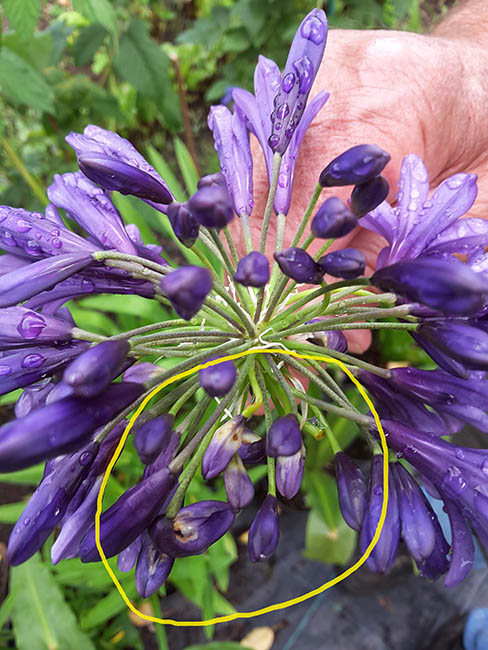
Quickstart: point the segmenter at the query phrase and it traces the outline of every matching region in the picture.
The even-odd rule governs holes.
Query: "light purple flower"
[[[0,350],[28,344],[34,344],[39,345],[72,340],[72,325],[63,320],[31,310],[21,306],[14,306],[0,310]]]

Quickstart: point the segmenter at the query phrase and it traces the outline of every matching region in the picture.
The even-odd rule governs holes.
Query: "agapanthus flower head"
[[[176,312],[185,320],[189,320],[198,313],[212,287],[212,279],[210,271],[205,268],[197,266],[183,266],[166,275],[161,281],[160,285],[164,294],[170,301]]]
[[[265,255],[256,251],[252,251],[241,259],[238,264],[234,276],[234,280],[243,286],[262,287],[268,283],[270,276],[269,262]]]
[[[343,278],[348,280],[353,279],[363,274],[366,266],[366,260],[363,252],[357,249],[351,248],[345,248],[339,250],[333,251],[323,256],[319,259],[318,264],[321,268],[323,273],[337,277]]]
[[[269,493],[261,505],[249,529],[248,546],[249,557],[252,562],[262,561],[270,557],[275,551],[279,541],[279,525],[278,506],[276,498]]]
[[[283,251],[274,253],[274,257],[283,273],[297,282],[311,284],[320,284],[324,273],[320,265],[303,249],[296,247],[291,247]]]
[[[226,394],[231,389],[235,382],[237,377],[237,371],[233,361],[227,360],[214,365],[209,366],[205,368],[200,369],[198,374],[200,384],[209,395],[213,397],[218,397]]]
[[[351,194],[350,205],[352,211],[359,219],[372,210],[380,205],[386,198],[389,192],[389,186],[388,181],[381,175],[372,178],[365,182],[355,186]]]
[[[312,234],[316,237],[326,239],[343,237],[353,230],[358,224],[358,219],[350,209],[337,197],[330,197],[320,206],[312,221],[311,228]]]
[[[322,187],[330,187],[350,185],[359,185],[371,180],[380,174],[390,159],[390,155],[375,144],[364,144],[352,147],[335,158],[324,168],[320,175],[319,182]]]

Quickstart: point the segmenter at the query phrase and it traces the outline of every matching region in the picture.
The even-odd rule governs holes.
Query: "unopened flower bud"
[[[183,266],[171,272],[161,280],[160,285],[164,295],[168,298],[178,315],[185,320],[189,320],[198,313],[212,287],[212,278],[209,270],[199,266]]]
[[[242,416],[237,416],[217,429],[212,438],[204,454],[202,461],[202,474],[205,479],[209,480],[219,475],[225,468],[233,456],[239,449],[242,443],[242,436],[244,429],[245,421]]]
[[[301,449],[302,443],[302,435],[297,418],[293,413],[277,418],[270,427],[267,436],[267,443],[266,452],[269,457],[290,456],[296,453]]]
[[[155,547],[147,533],[144,533],[142,537],[142,546],[137,561],[135,576],[135,582],[138,593],[143,598],[148,598],[159,590],[166,580],[170,573],[174,563],[174,558],[162,553]]]
[[[362,472],[350,459],[344,452],[338,452],[335,457],[337,484],[339,503],[342,515],[347,524],[354,530],[359,531],[361,527],[364,516],[367,498],[367,488],[366,481]]]
[[[278,456],[276,459],[276,467],[275,471],[276,479],[276,486],[280,494],[287,499],[292,499],[299,491],[303,478],[305,459],[305,447],[302,442],[301,450],[290,456]]]
[[[235,454],[225,469],[223,475],[226,493],[228,501],[234,510],[239,510],[245,507],[252,501],[254,494],[254,490],[253,485],[245,469],[242,461],[239,456]]]
[[[237,371],[233,362],[228,360],[199,370],[199,383],[210,396],[215,397],[221,396],[227,393],[232,387],[237,377]]]
[[[387,198],[389,191],[389,185],[387,180],[382,176],[377,176],[362,184],[355,186],[351,194],[350,208],[358,218],[362,217],[377,207]]]
[[[296,247],[291,247],[283,251],[274,253],[274,257],[283,273],[288,277],[299,283],[320,284],[324,273],[322,269],[307,252],[300,248]]]
[[[324,347],[333,350],[343,353],[346,353],[348,349],[347,339],[341,330],[325,330],[308,333],[306,337],[310,342]],[[307,324],[316,322],[325,321],[325,319],[320,318],[316,318],[306,322]]]
[[[348,280],[356,278],[364,273],[366,262],[364,254],[360,250],[351,248],[347,248],[339,250],[333,251],[320,258],[318,262],[324,273],[336,277],[342,278]]]
[[[234,213],[231,198],[226,187],[219,185],[211,185],[198,190],[189,200],[188,206],[193,217],[200,225],[211,228],[223,228],[234,219]]]
[[[390,155],[375,144],[364,144],[355,146],[344,152],[329,163],[320,174],[319,184],[323,187],[329,187],[362,184],[370,180],[379,175],[390,159]]]
[[[112,341],[104,341],[90,348],[74,360],[63,373],[63,381],[73,387],[75,393],[84,397],[91,397],[102,392],[119,373],[122,363],[125,359],[130,349],[129,343],[125,340],[114,340]]]
[[[246,465],[253,465],[258,464],[264,461],[266,457],[266,444],[265,439],[258,436],[247,430],[245,430],[242,436],[242,444],[238,451],[240,457]]]
[[[258,511],[250,527],[248,541],[248,549],[250,560],[256,562],[264,560],[271,556],[278,544],[279,538],[279,531],[278,508],[276,499],[273,495],[268,494]]]
[[[358,224],[358,219],[348,207],[337,197],[330,197],[320,207],[312,220],[311,229],[312,234],[316,237],[325,239],[334,238],[340,238],[346,235],[354,229]]]
[[[134,444],[137,452],[142,463],[147,465],[153,462],[167,444],[172,433],[172,428],[174,417],[169,414],[164,414],[146,422],[138,429],[134,435]]]
[[[238,264],[236,272],[234,276],[235,281],[245,286],[262,287],[266,285],[270,277],[269,263],[266,256],[256,251],[253,251],[241,259]]]
[[[167,214],[174,233],[178,240],[187,247],[192,247],[199,235],[199,224],[191,213],[187,203],[181,203],[173,202],[168,207]]]

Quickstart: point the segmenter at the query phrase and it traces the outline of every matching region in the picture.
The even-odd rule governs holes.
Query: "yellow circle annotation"
[[[341,361],[322,355],[309,355],[279,348],[253,348],[246,351],[212,360],[169,378],[156,387],[148,394],[132,416],[105,471],[97,499],[97,507],[95,517],[95,542],[104,566],[128,608],[139,617],[150,622],[180,627],[202,627],[234,620],[252,618],[267,613],[283,609],[305,601],[321,593],[343,581],[360,568],[371,554],[379,539],[385,521],[388,504],[388,450],[385,434],[378,414],[366,391],[357,379]],[[380,436],[383,459],[383,499],[379,521],[374,536],[363,554],[353,565],[337,576],[318,587],[302,595],[249,612],[238,612],[200,621],[182,621],[171,619],[165,619],[145,614],[136,608],[128,597],[109,564],[102,548],[100,537],[100,521],[104,493],[111,472],[122,451],[130,431],[136,420],[152,397],[165,387],[202,369],[229,360],[233,360],[253,354],[263,354],[277,353],[303,359],[317,360],[338,365],[356,386],[372,413]]]

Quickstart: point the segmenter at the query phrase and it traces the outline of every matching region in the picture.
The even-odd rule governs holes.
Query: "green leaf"
[[[152,145],[148,145],[146,150],[149,160],[152,165],[164,180],[177,201],[180,202],[184,202],[187,197],[184,191],[178,181],[171,167],[166,162],[161,155]]]
[[[5,97],[15,104],[25,105],[48,112],[52,112],[53,108],[53,93],[51,88],[37,72],[20,57],[9,49],[3,48],[0,52],[0,87]]]
[[[4,523],[13,524],[17,522],[21,515],[26,505],[27,501],[11,503],[0,505],[0,522]]]
[[[199,175],[192,158],[186,146],[179,138],[175,137],[174,140],[175,155],[189,195],[193,195],[197,189],[197,183],[199,179]]]
[[[96,52],[103,43],[107,35],[107,31],[104,26],[98,23],[94,23],[81,30],[72,50],[74,61],[76,66],[83,66],[89,64],[92,60]]]
[[[99,23],[111,33],[116,35],[118,29],[117,18],[113,7],[109,0],[73,0],[72,3],[73,9],[81,14],[92,23]]]
[[[0,399],[0,406],[5,405],[11,404],[15,403],[22,392],[22,389],[17,389],[13,391],[11,391],[11,392],[1,396]]]
[[[127,314],[139,316],[146,322],[153,322],[162,321],[167,318],[166,313],[158,303],[135,295],[131,296],[114,294],[108,295],[92,296],[78,300],[80,307],[98,309],[107,312],[111,312],[119,314]]]
[[[140,200],[133,197],[123,195],[115,191],[112,195],[112,199],[126,224],[134,224],[138,227],[142,239],[145,244],[157,244],[159,243],[153,232],[142,215],[139,210],[140,204]]]
[[[11,590],[8,594],[5,599],[2,603],[0,607],[0,631],[10,617],[13,607],[14,601],[17,594]]]
[[[43,465],[38,465],[14,472],[10,473],[0,474],[0,483],[9,483],[33,485],[37,485],[41,480],[43,473]]]
[[[12,589],[16,594],[12,610],[12,617],[16,641],[16,647],[20,650],[60,650],[66,648],[73,650],[95,650],[91,640],[79,629],[73,612],[64,600],[61,592],[48,568],[40,560],[40,556],[36,555],[27,562],[12,569],[11,576]]]
[[[2,5],[5,15],[12,29],[16,31],[19,36],[25,40],[31,36],[38,22],[40,15],[41,5],[40,0],[3,0]]]
[[[356,533],[344,521],[339,506],[336,481],[330,475],[323,472],[315,472],[311,471],[304,478],[304,487],[307,503],[312,508],[307,520],[306,533],[306,544],[304,553],[305,557],[329,563],[346,564],[349,560],[354,550],[356,541]]]
[[[51,65],[54,43],[52,35],[46,31],[36,32],[27,42],[20,37],[17,33],[13,32],[8,33],[4,37],[3,45],[23,59],[35,70],[42,75],[45,68]]]
[[[112,617],[127,608],[125,603],[120,594],[114,586],[108,595],[100,600],[97,604],[82,615],[81,620],[81,628],[87,630],[93,628],[105,622]],[[120,581],[129,599],[132,600],[137,597],[137,592],[133,575],[129,575],[124,579]]]

